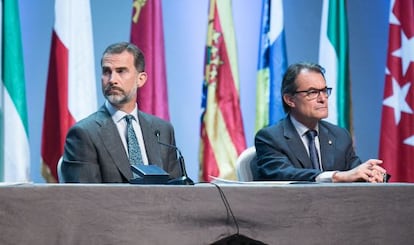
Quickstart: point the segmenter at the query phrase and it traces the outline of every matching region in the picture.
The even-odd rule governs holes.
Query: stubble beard
[[[105,88],[104,96],[112,105],[117,106],[123,105],[128,103],[134,99],[137,92],[137,88],[135,85],[128,93],[124,90],[120,88],[116,88],[116,90],[120,93],[118,94],[109,94],[109,92],[110,88]]]

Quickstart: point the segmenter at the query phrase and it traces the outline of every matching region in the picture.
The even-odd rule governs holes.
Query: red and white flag
[[[145,58],[145,70],[148,75],[148,80],[145,85],[138,90],[138,95],[137,100],[139,109],[150,114],[155,115],[169,121],[168,94],[166,72],[163,29],[162,6],[162,0],[134,0],[133,3],[130,38],[131,42],[138,46],[143,51]]]
[[[94,112],[97,108],[96,85],[91,16],[89,0],[56,0],[55,5],[55,23],[52,35],[52,41],[50,55],[45,104],[42,138],[42,147],[41,151],[42,163],[42,174],[47,182],[57,182],[57,162],[62,155],[66,136],[68,129],[76,122]]]
[[[383,165],[392,176],[391,181],[396,182],[414,182],[414,74],[414,1],[410,0],[392,0],[391,4],[389,20],[389,37],[385,75],[384,97],[382,111],[381,134],[380,141],[379,158],[385,161]]]

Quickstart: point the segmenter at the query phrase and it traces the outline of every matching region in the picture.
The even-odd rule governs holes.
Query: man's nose
[[[112,84],[117,83],[117,76],[115,72],[113,72],[109,74],[108,77],[108,82]]]
[[[320,102],[326,102],[328,98],[324,93],[320,92],[317,97],[317,101]]]

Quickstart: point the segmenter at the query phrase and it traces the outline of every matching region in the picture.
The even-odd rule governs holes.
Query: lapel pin
[[[332,141],[330,139],[328,142],[329,145],[332,145]]]

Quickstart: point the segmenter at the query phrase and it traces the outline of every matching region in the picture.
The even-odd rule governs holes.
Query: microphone
[[[181,171],[181,177],[168,181],[168,184],[175,185],[194,185],[194,183],[188,176],[185,167],[185,163],[184,158],[179,149],[179,148],[174,145],[173,145],[166,143],[160,141],[160,130],[156,129],[154,133],[157,138],[157,142],[161,145],[172,148],[178,152],[178,160]]]

